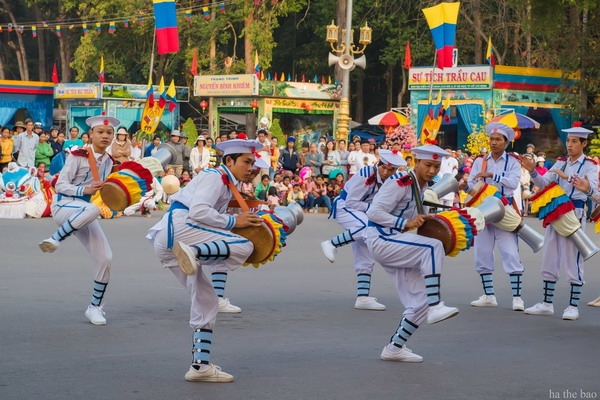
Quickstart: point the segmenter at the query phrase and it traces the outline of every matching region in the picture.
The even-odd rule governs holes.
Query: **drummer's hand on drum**
[[[92,195],[97,191],[100,189],[104,182],[102,181],[93,181],[91,185],[85,188],[84,187],[83,194],[88,195]]]
[[[412,219],[406,222],[405,229],[419,228],[424,223],[425,219],[430,218],[430,215],[419,214]]]
[[[571,184],[577,189],[585,193],[589,192],[590,188],[590,185],[589,180],[587,176],[584,176],[583,178],[576,175],[573,175],[571,180]]]
[[[491,172],[483,171],[476,175],[474,179],[476,180],[480,179],[489,178],[493,178],[493,174]]]
[[[252,212],[248,211],[244,211],[239,214],[236,219],[236,222],[234,227],[239,228],[254,226],[260,226],[262,223],[262,219],[256,214]]]

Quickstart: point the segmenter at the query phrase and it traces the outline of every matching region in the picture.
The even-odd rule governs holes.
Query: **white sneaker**
[[[449,307],[445,306],[444,302],[441,302],[435,306],[431,306],[428,308],[427,323],[430,324],[437,323],[455,316],[459,313],[458,309],[454,307]]]
[[[386,310],[386,306],[380,303],[378,303],[376,298],[368,296],[361,296],[357,297],[354,308],[356,309],[369,310],[376,310],[381,311]]]
[[[92,324],[97,325],[106,325],[105,313],[102,308],[102,306],[99,306],[89,305],[85,313],[85,315]]]
[[[470,302],[471,306],[478,307],[496,307],[497,305],[497,301],[495,296],[493,295],[482,295],[477,300]]]
[[[387,361],[406,362],[423,362],[423,357],[414,353],[409,349],[405,345],[396,352],[389,350],[388,346],[385,346],[380,356],[381,360]]]
[[[198,265],[198,260],[193,251],[191,247],[186,244],[182,242],[177,241],[173,247],[173,252],[178,261],[181,270],[187,275],[192,275],[196,273]]]
[[[239,313],[241,312],[241,308],[237,306],[231,304],[228,298],[219,298],[218,311],[220,313]]]
[[[531,307],[525,309],[524,312],[525,314],[536,315],[554,315],[554,313],[553,304],[549,303],[541,302],[543,303],[538,303]]]
[[[130,216],[134,214],[135,214],[136,210],[132,207],[128,207],[123,210],[123,214],[126,216]]]
[[[512,304],[512,310],[517,311],[523,311],[525,307],[524,308],[524,303],[521,297],[513,297]]]
[[[220,367],[213,364],[208,364],[205,369],[201,370],[196,369],[193,364],[185,375],[185,380],[192,382],[216,382],[220,383],[229,382],[233,382],[234,378],[232,375],[222,371]]]
[[[578,307],[570,306],[568,306],[564,311],[562,317],[563,320],[575,320],[579,319]]]
[[[51,253],[55,251],[60,245],[60,243],[54,239],[53,238],[49,238],[39,243],[39,246],[42,251],[46,253]]]
[[[333,245],[330,240],[325,241],[321,242],[321,246],[323,253],[328,260],[332,263],[336,262],[335,261],[335,255],[337,252],[337,250]]]

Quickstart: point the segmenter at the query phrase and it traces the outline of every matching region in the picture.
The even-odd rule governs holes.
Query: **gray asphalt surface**
[[[0,220],[2,243],[0,247],[0,399],[386,399],[535,399],[600,397],[599,361],[600,309],[585,305],[600,294],[600,254],[587,261],[579,321],[561,321],[562,310],[568,305],[569,285],[562,280],[557,285],[554,317],[528,316],[512,311],[509,278],[501,269],[494,274],[499,308],[474,308],[468,304],[481,294],[480,277],[474,272],[472,251],[447,259],[442,279],[442,300],[461,309],[459,316],[439,324],[421,326],[409,341],[409,347],[426,359],[420,364],[382,362],[378,356],[398,325],[403,310],[389,279],[378,265],[373,275],[372,294],[389,307],[383,312],[354,310],[355,282],[350,247],[340,250],[336,264],[329,264],[320,251],[319,243],[342,230],[322,214],[306,214],[304,224],[299,226],[276,261],[256,269],[247,266],[230,274],[225,296],[243,309],[242,314],[218,316],[211,361],[235,376],[235,382],[224,384],[189,383],[183,380],[191,359],[191,331],[188,326],[189,298],[169,271],[163,270],[144,236],[148,228],[159,219],[157,214],[151,219],[136,216],[101,222],[114,252],[113,272],[105,300],[108,324],[102,327],[92,326],[83,315],[91,295],[92,274],[89,257],[77,240],[69,237],[55,254],[42,254],[36,244],[57,228],[52,220]],[[523,297],[527,307],[541,300],[542,285],[539,273],[541,254],[533,254],[522,242],[520,251],[526,268]],[[541,232],[541,224],[531,217],[526,220]],[[596,243],[600,243],[590,224],[586,229]]]

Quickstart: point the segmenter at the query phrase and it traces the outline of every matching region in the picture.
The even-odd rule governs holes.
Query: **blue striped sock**
[[[513,297],[520,297],[521,295],[522,283],[522,275],[520,274],[511,274],[509,275],[510,279],[512,292]]]
[[[484,273],[480,275],[484,291],[484,294],[490,296],[495,294],[494,292],[493,281],[493,277],[492,273]]]
[[[370,274],[361,273],[357,275],[357,296],[360,297],[365,296],[369,296],[370,291],[371,275],[372,274]]]
[[[198,259],[203,261],[210,260],[224,260],[230,257],[230,250],[229,245],[224,240],[212,241],[214,242],[201,243],[195,246],[198,251]]]
[[[428,306],[434,306],[440,303],[441,300],[440,295],[440,274],[435,274],[431,275],[428,275],[424,277],[428,302]]]
[[[67,221],[60,226],[51,237],[53,239],[57,241],[62,241],[72,234],[72,233],[77,230],[72,226],[70,221],[67,220]]]
[[[554,292],[556,284],[556,282],[548,281],[544,281],[544,302],[547,303],[552,303],[553,301]]]
[[[215,272],[213,273],[212,274],[212,284],[215,291],[218,296],[218,297],[223,298],[228,275],[226,272]]]
[[[331,239],[331,242],[335,248],[340,247],[350,243],[354,242],[351,232],[348,230],[342,233],[337,235]]]
[[[580,300],[581,291],[582,289],[582,285],[575,284],[571,284],[570,299],[570,305],[578,308],[578,304]]]
[[[195,328],[193,335],[193,351],[192,349],[193,358],[192,364],[209,364],[210,360],[210,348],[211,350],[213,332],[211,329],[207,329]]]
[[[91,304],[95,306],[100,306],[104,296],[106,288],[108,284],[109,283],[105,283],[94,281],[93,289],[93,293],[91,301]]]
[[[410,321],[405,318],[403,318],[400,323],[398,328],[395,334],[391,337],[390,341],[397,347],[403,347],[406,342],[418,327],[419,326]]]

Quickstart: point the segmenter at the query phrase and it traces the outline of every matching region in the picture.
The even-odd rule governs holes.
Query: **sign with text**
[[[101,94],[100,87],[100,83],[70,83],[68,84],[56,84],[54,90],[54,99],[99,99]]]
[[[432,80],[434,89],[492,89],[492,66],[464,66],[462,67],[440,69],[428,67],[411,68],[409,71],[409,81],[408,86],[409,90],[429,90]]]
[[[200,75],[195,77],[194,82],[194,95],[200,97],[228,97],[251,96],[258,95],[259,82],[257,76],[253,74],[245,74],[241,75]]]

